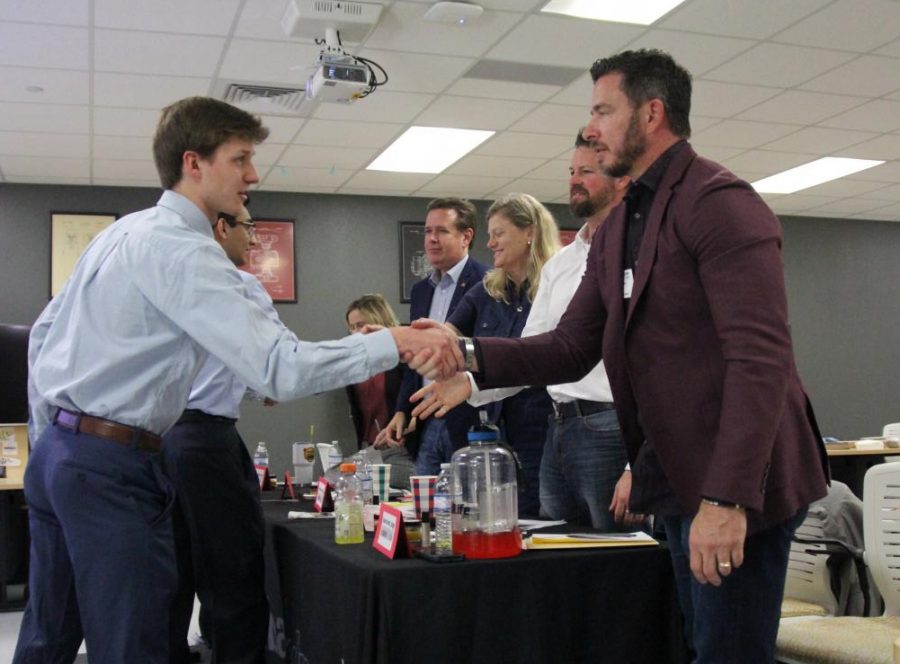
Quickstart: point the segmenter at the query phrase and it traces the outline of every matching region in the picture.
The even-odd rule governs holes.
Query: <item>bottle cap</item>
[[[340,464],[340,473],[355,473],[356,469],[356,464],[354,463],[349,462]]]

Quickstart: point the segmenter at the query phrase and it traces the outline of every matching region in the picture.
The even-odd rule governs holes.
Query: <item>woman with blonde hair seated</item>
[[[542,269],[547,260],[559,250],[559,232],[552,214],[535,198],[527,194],[510,193],[495,201],[488,210],[488,247],[493,253],[494,269],[486,274],[483,281],[467,293],[447,322],[461,336],[520,337],[527,320],[533,299],[538,289]],[[501,401],[485,406],[491,421],[501,426],[504,438],[516,453],[522,468],[523,481],[519,487],[519,514],[536,517],[539,512],[538,488],[540,463],[552,406],[549,395],[543,387],[531,387]],[[413,396],[413,400],[429,397],[424,403],[456,405],[471,395],[470,374],[457,374],[453,379],[425,386]],[[435,411],[427,406],[415,409],[414,413],[424,418]]]
[[[402,376],[400,364],[393,369],[376,375],[361,383],[350,385],[346,388],[359,449],[363,448],[374,442],[379,431],[387,423],[395,406]],[[383,295],[375,293],[361,296],[348,305],[345,316],[348,329],[351,334],[363,332],[367,326],[392,327],[399,325],[396,315]],[[413,463],[404,447],[382,449],[383,462],[392,464],[391,484],[403,488],[408,488],[408,478],[412,471]]]

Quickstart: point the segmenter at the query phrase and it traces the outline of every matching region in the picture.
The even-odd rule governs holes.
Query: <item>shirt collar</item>
[[[171,210],[183,218],[191,229],[196,230],[211,238],[213,237],[212,226],[210,222],[197,205],[184,195],[172,190],[165,190],[158,202],[157,205]]]
[[[464,268],[469,257],[466,255],[465,257],[451,268],[438,280],[438,271],[433,271],[430,278],[433,285],[438,285],[444,278],[449,277],[451,282],[455,284],[458,280]]]
[[[657,158],[657,160],[639,177],[632,184],[629,188],[629,194],[638,187],[644,188],[652,192],[656,191],[669,165],[674,158],[687,143],[683,138],[671,146]]]
[[[592,234],[588,223],[585,223],[578,231],[575,237],[575,244],[581,247],[589,248],[591,243]]]

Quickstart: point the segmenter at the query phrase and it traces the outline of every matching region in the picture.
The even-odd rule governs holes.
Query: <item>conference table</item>
[[[336,545],[331,520],[288,519],[287,512],[312,509],[303,502],[263,501],[266,524],[266,584],[272,609],[268,651],[269,662],[430,664],[546,662],[679,663],[687,661],[670,560],[665,546],[640,548],[527,551],[511,559],[434,563],[415,558],[390,560],[372,547],[372,534],[360,545]]]
[[[844,482],[856,496],[862,500],[865,474],[872,466],[889,461],[898,461],[900,458],[893,458],[900,454],[900,448],[854,449],[833,449],[826,445],[826,452],[828,457],[832,478]]]

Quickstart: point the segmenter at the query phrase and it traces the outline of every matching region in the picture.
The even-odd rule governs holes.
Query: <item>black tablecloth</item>
[[[267,525],[267,582],[274,618],[269,641],[271,660],[312,663],[458,664],[468,662],[541,662],[678,663],[686,661],[670,561],[666,548],[565,551],[529,551],[514,559],[438,564],[418,560],[389,560],[372,548],[370,534],[362,545],[335,545],[332,521],[287,520],[288,510],[304,509],[296,503],[264,503]]]

